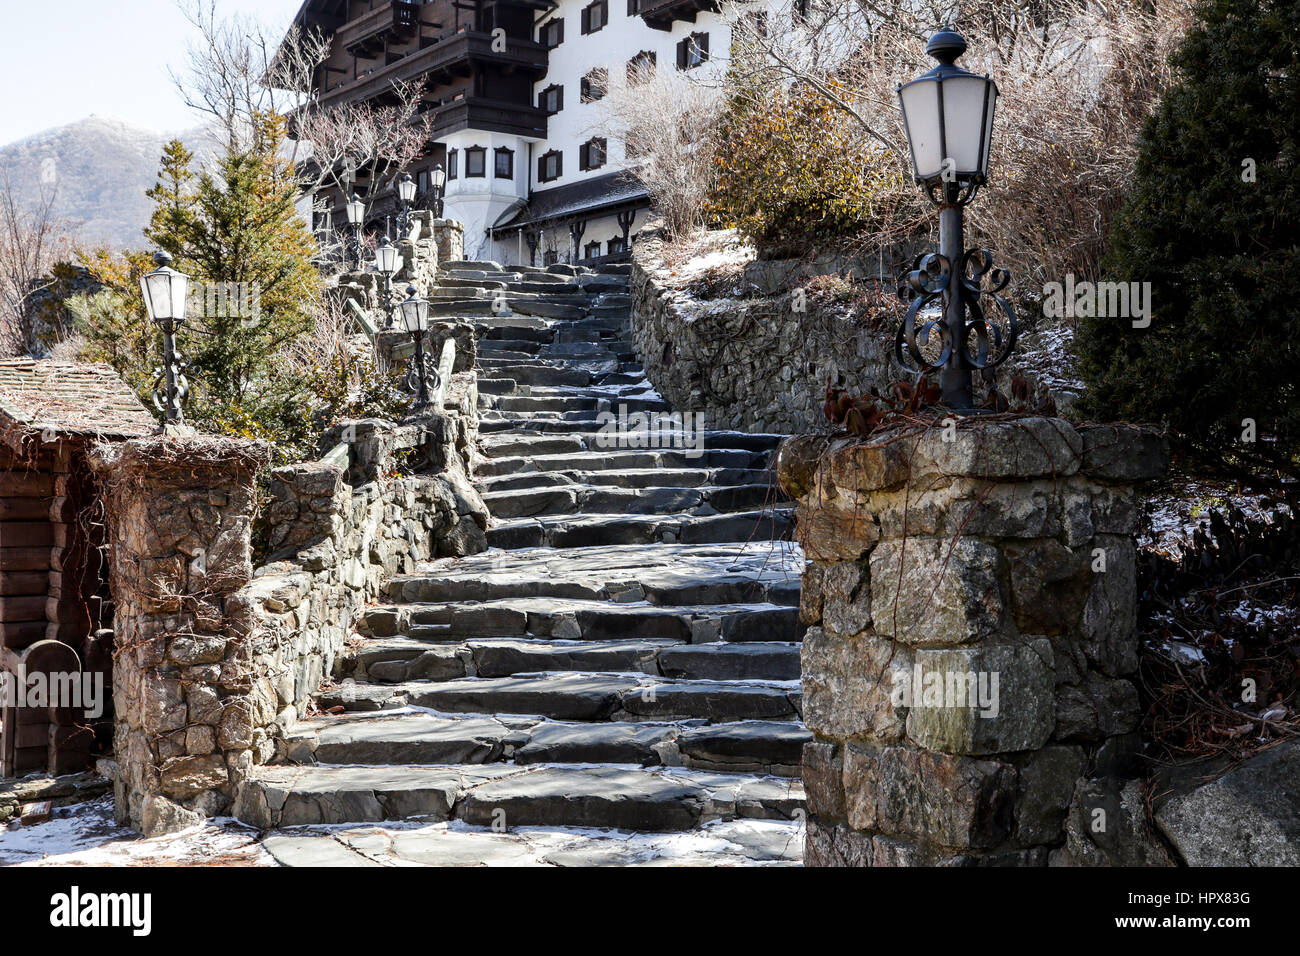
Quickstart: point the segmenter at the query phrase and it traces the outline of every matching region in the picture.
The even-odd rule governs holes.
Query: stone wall
[[[463,227],[458,221],[447,219],[434,219],[430,211],[412,212],[412,233],[415,239],[405,238],[396,242],[402,261],[402,269],[391,279],[396,301],[406,298],[405,289],[413,284],[421,296],[428,297],[434,288],[440,263],[461,258],[463,254]],[[363,271],[345,273],[339,277],[339,285],[369,313],[379,327],[383,325],[384,280],[382,276],[373,271],[373,255]]]
[[[1079,781],[1129,774],[1139,751],[1134,533],[1138,512],[1133,484],[1163,472],[1165,445],[1156,432],[1128,426],[1074,426],[1057,418],[950,420],[884,434],[869,441],[799,437],[783,445],[778,468],[783,487],[799,500],[798,536],[810,562],[804,574],[801,616],[809,628],[803,646],[804,719],[817,738],[804,751],[804,775],[810,815],[805,858],[808,865],[1043,865],[1064,845],[1067,813]]]
[[[115,601],[115,650],[113,692],[116,719],[114,781],[117,818],[149,834],[181,828],[228,807],[252,761],[253,674],[236,593],[252,579],[250,537],[255,475],[270,461],[266,448],[255,443],[211,437],[181,438],[159,436],[103,447],[92,461],[103,483],[111,558],[110,582]]]
[[[833,257],[806,260],[752,261],[739,268],[726,293],[710,299],[697,298],[679,282],[669,280],[674,271],[664,261],[661,241],[651,239],[638,242],[633,254],[631,331],[635,348],[653,385],[675,409],[704,412],[709,427],[792,434],[827,428],[822,411],[828,381],[859,394],[874,386],[882,388],[900,376],[890,359],[895,329],[894,319],[879,324],[850,310],[845,304],[809,291],[808,284],[815,276],[851,274],[868,281],[880,274],[880,266]],[[885,261],[885,290],[893,290],[892,266]]]
[[[114,700],[117,708],[115,790],[118,818],[149,834],[175,830],[229,809],[250,767],[274,759],[279,742],[329,674],[364,605],[376,597],[385,578],[434,557],[473,553],[486,548],[487,510],[467,478],[474,439],[474,374],[456,377],[447,413],[431,413],[397,424],[372,419],[341,424],[324,436],[331,456],[273,470],[264,518],[270,560],[254,571],[250,545],[255,473],[266,464],[265,451],[249,443],[198,436],[140,439],[100,456],[96,467],[104,479],[113,555],[112,585],[117,609],[118,657],[114,667]]]

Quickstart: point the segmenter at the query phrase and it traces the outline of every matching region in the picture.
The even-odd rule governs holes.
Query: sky
[[[0,0],[4,12],[0,37],[0,146],[92,115],[117,118],[154,131],[171,132],[192,128],[202,120],[185,106],[166,70],[182,68],[193,32],[173,0]],[[277,29],[288,24],[302,0],[216,0],[218,15],[248,14]]]

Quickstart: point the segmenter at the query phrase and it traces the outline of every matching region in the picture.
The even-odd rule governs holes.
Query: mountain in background
[[[67,221],[74,240],[84,247],[105,246],[136,249],[144,245],[142,231],[148,221],[152,204],[144,194],[154,184],[164,143],[177,135],[197,152],[198,129],[179,133],[158,133],[112,118],[93,116],[0,147],[0,175],[7,175],[20,204],[33,205],[40,201],[42,189],[55,189],[54,216]]]

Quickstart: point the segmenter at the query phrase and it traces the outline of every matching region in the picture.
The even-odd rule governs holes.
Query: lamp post
[[[949,25],[932,34],[925,51],[939,63],[934,69],[898,88],[915,180],[939,209],[939,252],[918,256],[911,271],[900,284],[899,296],[910,305],[896,339],[896,355],[904,368],[914,364],[921,373],[939,370],[942,401],[954,411],[973,411],[972,372],[981,369],[987,378],[1014,350],[1018,327],[1011,306],[998,294],[1010,280],[1005,269],[992,269],[992,256],[986,249],[964,249],[963,209],[987,181],[992,128],[998,92],[993,79],[970,73],[954,62],[967,49],[964,39]],[[989,294],[1006,316],[1007,331],[986,318],[978,299]],[[942,301],[942,316],[917,325],[919,315],[937,300]],[[938,355],[923,351],[938,339]],[[982,287],[986,274],[991,285]]]
[[[399,238],[403,239],[407,238],[409,228],[411,207],[415,199],[417,187],[409,172],[402,177],[397,186],[397,191],[401,207],[401,212],[399,216]]]
[[[154,255],[154,262],[159,267],[141,278],[141,288],[150,320],[161,329],[163,336],[163,368],[158,373],[152,395],[153,404],[164,413],[166,425],[184,423],[181,402],[189,395],[189,385],[183,373],[183,361],[175,346],[175,334],[185,319],[189,276],[171,268],[172,256],[160,251]]]
[[[443,199],[446,180],[446,173],[441,164],[436,164],[430,175],[430,183],[433,196],[433,210],[435,218],[443,218]]]
[[[393,327],[393,306],[392,277],[402,268],[402,258],[397,247],[392,244],[386,235],[375,253],[376,270],[384,277],[384,307],[386,316],[385,325],[386,330]]]
[[[403,328],[412,338],[414,345],[414,353],[412,366],[408,372],[407,381],[408,388],[417,395],[412,407],[415,412],[427,407],[431,404],[427,383],[423,341],[424,332],[428,329],[429,301],[418,296],[414,285],[407,287],[407,298],[399,305]]]
[[[346,205],[346,214],[348,223],[353,232],[354,244],[357,266],[360,271],[362,264],[362,251],[361,234],[365,213],[365,204],[357,194],[353,193],[350,200]]]

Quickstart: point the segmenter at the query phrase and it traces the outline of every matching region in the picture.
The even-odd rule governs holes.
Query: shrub
[[[735,78],[719,130],[719,145],[714,157],[715,174],[710,199],[712,212],[763,252],[799,255],[814,247],[826,247],[877,227],[888,209],[892,211],[905,197],[899,165],[889,152],[867,139],[849,116],[836,108],[820,93],[803,84],[773,88],[764,83]]]
[[[1300,147],[1300,82],[1295,51],[1300,48],[1300,1],[1274,0],[1247,6],[1228,0],[1208,0],[1197,9],[1197,20],[1173,60],[1180,75],[1144,128],[1134,184],[1113,232],[1106,270],[1113,281],[1150,283],[1151,327],[1135,330],[1128,319],[1094,317],[1081,321],[1078,339],[1081,368],[1090,389],[1083,408],[1100,417],[1168,421],[1185,452],[1205,467],[1266,487],[1276,487],[1300,475],[1300,378],[1296,371],[1296,342],[1300,340],[1300,310],[1295,306],[1294,283],[1300,271],[1300,194],[1293,179]],[[1247,418],[1255,422],[1257,434],[1249,439]]]

